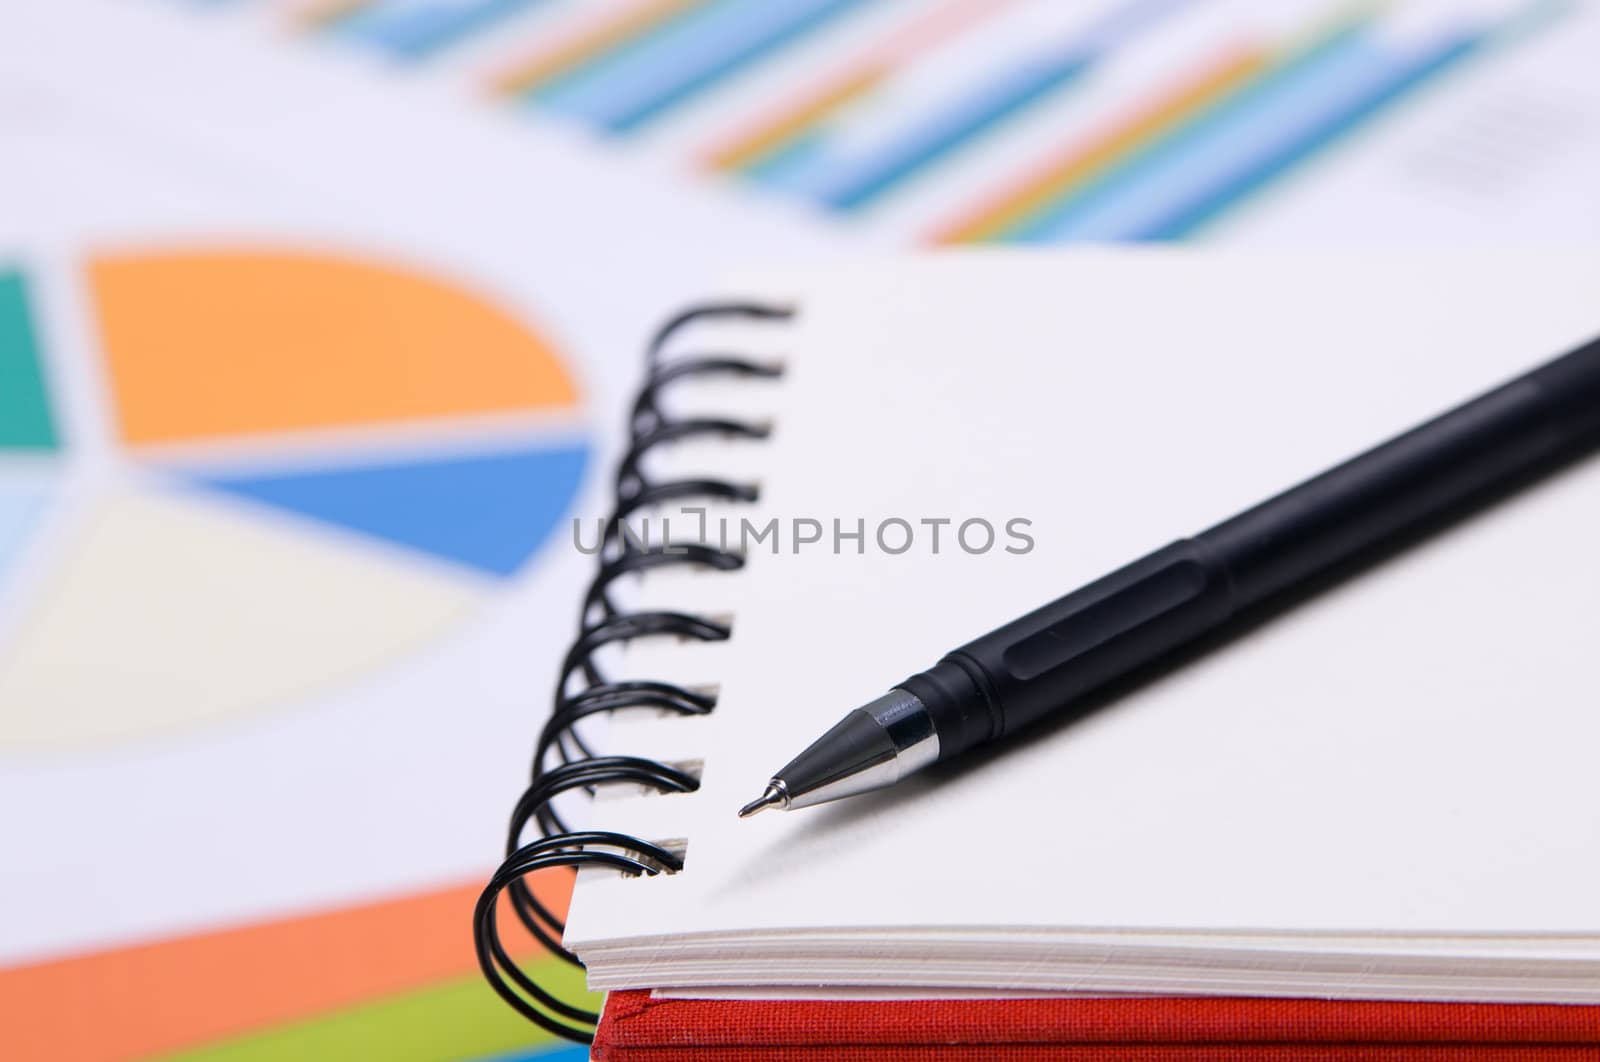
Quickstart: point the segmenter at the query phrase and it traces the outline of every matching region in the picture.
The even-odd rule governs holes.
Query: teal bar
[[[34,326],[30,316],[28,294],[24,278],[19,272],[0,272],[0,450],[48,451],[58,449],[59,441],[50,404]]]

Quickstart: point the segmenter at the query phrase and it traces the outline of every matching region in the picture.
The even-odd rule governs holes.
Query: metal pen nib
[[[763,795],[740,810],[740,818],[747,818],[770,806],[792,810],[887,786],[938,759],[939,740],[929,713],[918,697],[897,688],[848,715],[772,777]]]
[[[766,789],[760,797],[741,808],[738,814],[740,818],[748,818],[769,807],[776,806],[788,806],[788,795],[786,789],[780,781],[775,780],[767,785]]]

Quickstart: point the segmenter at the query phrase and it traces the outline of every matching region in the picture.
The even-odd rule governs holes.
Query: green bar
[[[460,1062],[519,1052],[544,1044],[553,1048],[566,1043],[540,1029],[509,1008],[477,974],[464,978],[215,1044],[166,1056],[161,1062],[281,1062],[286,1059],[327,1060],[382,1060],[386,1062]],[[560,998],[596,1010],[601,997],[584,993],[582,970],[554,958],[528,965],[529,976]]]
[[[46,393],[34,332],[30,321],[23,276],[16,272],[0,272],[0,449],[55,450],[59,444]]]

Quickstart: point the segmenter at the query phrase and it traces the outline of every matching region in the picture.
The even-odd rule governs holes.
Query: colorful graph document
[[[354,96],[332,93],[294,49],[201,47],[216,27],[186,10],[120,6],[100,28],[171,74],[190,56],[231,69],[233,133],[213,138],[209,107],[149,107],[137,97],[31,67],[29,57],[60,53],[39,39],[0,52],[0,200],[22,207],[0,213],[0,805],[0,848],[25,855],[0,862],[0,1021],[7,1060],[366,1058],[435,1062],[581,1057],[505,1008],[478,976],[468,927],[473,901],[501,846],[504,810],[526,768],[525,740],[556,680],[550,647],[568,639],[590,559],[573,547],[571,518],[592,514],[604,460],[592,424],[637,381],[639,348],[663,306],[761,240],[771,249],[816,254],[824,241],[709,198],[686,204],[670,182],[620,174],[584,154],[548,152],[510,130],[361,95],[362,70],[331,68]],[[474,188],[467,169],[440,174],[393,159],[424,129],[469,140],[441,158],[501,155]],[[353,113],[305,106],[332,97],[362,108],[370,170],[339,175],[298,167],[344,138]],[[322,129],[280,124],[298,146],[261,135],[266,118],[282,106],[331,119]],[[563,173],[566,191],[530,208],[527,171]],[[581,999],[581,972],[556,961],[539,974]],[[622,256],[606,232],[650,230]],[[49,13],[18,28],[18,37],[51,32]]]
[[[463,925],[476,891],[465,866],[460,885],[292,912],[271,902],[285,882],[269,868],[238,899],[273,915],[253,925],[142,939],[192,906],[193,866],[214,857],[224,866],[256,817],[298,829],[328,801],[384,785],[379,763],[425,736],[394,711],[356,746],[324,717],[384,673],[515,595],[573,503],[590,461],[578,394],[565,360],[525,319],[454,285],[385,264],[317,253],[222,245],[205,251],[147,250],[85,256],[76,275],[61,275],[23,256],[0,269],[0,754],[0,787],[23,816],[6,830],[30,859],[7,869],[7,896],[35,898],[8,928],[0,978],[8,1040],[21,1058],[139,1059],[217,1041],[194,1057],[335,1057],[347,1043],[397,1058],[526,1057],[537,1037],[478,982]],[[49,881],[71,875],[89,897],[129,871],[165,895],[130,912],[64,909]],[[96,363],[47,342],[62,330],[40,288],[81,294]],[[104,851],[152,842],[144,858],[64,857],[72,843],[100,831],[82,810],[105,801],[122,820]],[[146,929],[108,949],[60,951],[59,941],[116,929]],[[108,424],[79,421],[84,376],[100,379]],[[315,778],[318,742],[343,749],[345,784]],[[458,771],[445,761],[416,783],[449,794]],[[304,891],[322,876],[310,861],[289,869]],[[206,765],[210,758],[235,764],[225,779]],[[65,806],[40,797],[67,790]]]
[[[1507,211],[1530,226],[1524,195],[1543,182],[1569,187],[1550,171],[1600,176],[1594,140],[1580,130],[1598,104],[1580,69],[1597,42],[1594,11],[1559,0],[1484,0],[1455,4],[1334,0],[1110,0],[1075,5],[1033,0],[632,0],[594,5],[428,4],[370,0],[317,5],[305,33],[389,57],[419,79],[484,80],[493,96],[532,119],[569,123],[669,164],[810,207],[836,224],[880,228],[919,243],[1227,238],[1235,220],[1280,213],[1323,219],[1327,232],[1355,221],[1366,238],[1382,237],[1395,221],[1372,190],[1328,176],[1344,159],[1368,157],[1390,166],[1390,195],[1461,197],[1457,225],[1470,234],[1473,211]],[[1508,135],[1567,147],[1526,152],[1515,166],[1489,140],[1484,113],[1510,108],[1528,120],[1506,122]],[[1584,227],[1594,215],[1571,195]]]

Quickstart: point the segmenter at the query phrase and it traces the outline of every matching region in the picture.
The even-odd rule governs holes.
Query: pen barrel
[[[1376,447],[1196,536],[1227,571],[1235,591],[1235,607],[1245,608],[1313,578],[1343,562],[1404,536],[1422,532],[1468,506],[1546,469],[1580,447],[1593,444],[1600,433],[1600,340],[1596,340]]]
[[[1085,696],[1214,630],[1238,612],[1315,578],[1373,549],[1422,531],[1600,441],[1600,339],[1581,348],[1405,433],[1190,539],[1180,540],[953,651],[932,668],[899,684],[927,706],[939,738],[940,760],[1047,716],[1076,715],[1092,709]]]

